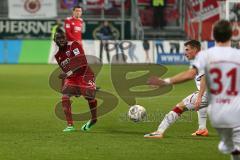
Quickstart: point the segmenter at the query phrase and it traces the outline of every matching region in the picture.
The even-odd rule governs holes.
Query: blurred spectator
[[[163,45],[163,41],[162,40],[158,40],[156,41],[155,42],[155,43],[157,54],[164,53],[165,53]],[[160,51],[161,48],[161,53]],[[160,49],[159,50],[159,48],[160,48]]]
[[[230,21],[233,22],[239,22],[240,20],[240,4],[233,4],[232,8],[230,10]]]
[[[131,44],[130,43],[132,42],[124,41],[120,42],[122,41],[115,41],[116,57],[115,55],[116,59],[115,63],[126,63],[126,58],[127,58],[125,54],[124,55],[124,51],[126,48],[130,48]],[[121,56],[121,58],[118,57]]]
[[[143,46],[145,53],[146,58],[145,56],[145,62],[148,63],[150,63],[149,53],[150,45],[148,41],[149,40],[144,40],[143,42]]]
[[[180,45],[178,41],[170,41],[170,53],[174,53],[179,54],[180,52],[179,51],[180,49]]]
[[[152,0],[153,12],[153,28],[159,28],[157,27],[163,28],[166,24],[166,22],[164,16],[164,11],[166,4],[165,0]]]
[[[136,45],[136,43],[135,45],[132,41],[129,47],[128,54],[132,62],[135,62],[133,61],[138,62],[139,62],[139,61],[136,55],[135,56]]]
[[[51,40],[55,39],[54,38],[55,33],[59,31],[59,30],[63,30],[63,26],[61,20],[62,19],[57,19],[54,26],[51,28]]]
[[[236,41],[232,40],[231,43],[231,47],[235,48],[240,49],[240,41]]]
[[[110,26],[109,25],[108,21],[104,21],[100,29],[99,33],[99,37],[101,42],[100,43],[100,60],[102,63],[102,55],[103,49],[104,47],[107,55],[107,59],[110,64],[109,46],[109,40],[112,40],[113,38],[113,33]]]
[[[48,61],[50,64],[55,63],[56,63],[55,57],[54,56],[58,49],[58,47],[54,41],[54,37],[55,33],[59,31],[59,30],[63,30],[63,26],[61,20],[62,19],[57,19],[54,26],[51,28],[51,43],[49,54]]]

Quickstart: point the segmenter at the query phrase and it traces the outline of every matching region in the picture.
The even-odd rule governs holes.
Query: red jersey
[[[67,78],[75,78],[80,76],[84,77],[83,76],[89,75],[94,76],[94,75],[92,71],[88,65],[84,52],[84,51],[82,47],[78,42],[74,41],[71,45],[67,45],[63,50],[59,50],[56,54],[55,57],[57,62],[63,71],[66,73],[71,70],[70,63],[71,59],[72,59],[77,56],[81,57],[81,62],[79,62],[79,68],[80,66],[82,67],[77,70],[70,76]]]
[[[82,41],[82,34],[83,24],[83,20],[80,18],[69,17],[65,19],[65,23],[64,27],[66,32],[66,36],[68,41]]]

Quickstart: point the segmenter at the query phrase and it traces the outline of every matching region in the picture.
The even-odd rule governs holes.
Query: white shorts
[[[220,136],[221,140],[218,146],[218,148],[222,153],[227,154],[232,153],[234,151],[240,151],[240,127],[235,127],[237,128],[216,128],[217,131]]]
[[[188,96],[184,99],[182,101],[188,110],[194,110],[195,106],[195,104],[199,91],[197,91]],[[205,92],[203,96],[202,97],[202,101],[200,107],[201,108],[207,107],[208,105],[208,100],[206,92]]]

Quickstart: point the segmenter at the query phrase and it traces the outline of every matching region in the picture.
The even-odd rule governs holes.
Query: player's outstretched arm
[[[166,78],[167,79],[162,79],[158,77],[154,76],[150,77],[147,82],[149,85],[162,86],[162,85],[175,84],[184,82],[189,80],[194,79],[194,78],[197,73],[197,69],[196,68],[192,68],[188,70],[180,73],[172,77]]]
[[[147,82],[147,84],[154,86],[157,86],[166,85],[165,81],[162,79],[156,76],[153,76],[149,78]]]
[[[164,79],[165,82],[171,84],[175,84],[180,83],[194,79],[194,77],[195,77],[197,73],[197,69],[196,68],[192,68],[188,70],[180,73],[172,77],[171,77]]]

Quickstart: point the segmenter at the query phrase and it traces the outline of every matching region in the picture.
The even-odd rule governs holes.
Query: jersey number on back
[[[216,95],[222,93],[223,87],[224,84],[223,85],[222,78],[222,71],[218,68],[212,68],[210,71],[210,75],[214,74],[217,76],[211,81],[216,85],[218,86],[215,88],[210,87],[210,91],[211,93]],[[238,94],[237,87],[237,68],[234,68],[232,69],[226,73],[227,78],[231,79],[230,80],[230,87],[226,92],[227,95],[236,96]],[[223,82],[225,83],[227,82]]]

